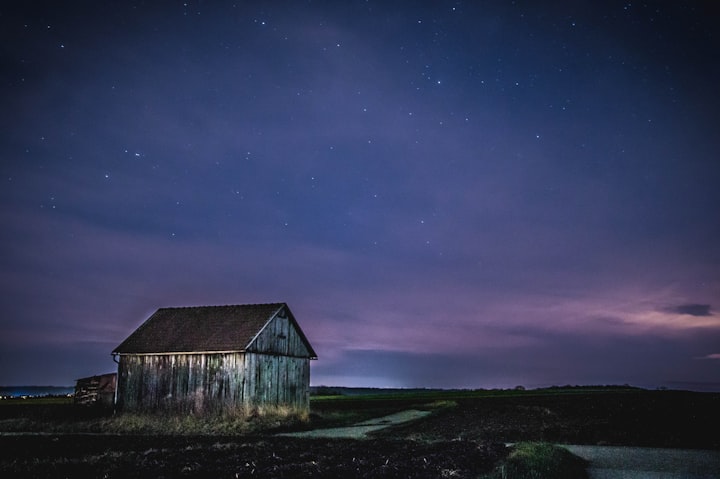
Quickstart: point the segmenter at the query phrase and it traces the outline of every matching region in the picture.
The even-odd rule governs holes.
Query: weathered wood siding
[[[305,410],[309,409],[309,359],[262,353],[210,353],[204,354],[128,355],[121,355],[119,363],[118,386],[118,408],[127,411],[163,410],[200,413],[207,412],[230,412],[240,408],[264,405],[286,405]]]
[[[269,321],[266,325],[259,333],[252,343],[248,347],[248,351],[255,352],[307,358],[310,354],[301,337],[297,330],[293,325],[291,319],[282,312]]]
[[[243,396],[247,405],[287,405],[304,410],[309,410],[309,380],[310,374],[309,359],[303,358],[251,353],[246,353],[245,358],[248,377],[244,384]]]

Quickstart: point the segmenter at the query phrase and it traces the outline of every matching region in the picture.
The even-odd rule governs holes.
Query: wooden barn
[[[224,412],[267,405],[288,406],[301,410],[309,409],[310,360],[318,357],[285,302],[269,304],[171,308],[160,308],[111,353],[118,364],[116,408],[127,411]]]

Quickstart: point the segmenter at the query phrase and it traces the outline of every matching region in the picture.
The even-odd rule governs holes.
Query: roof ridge
[[[282,305],[286,305],[286,302],[268,302],[264,303],[253,303],[233,304],[211,305],[180,306],[170,306],[158,308],[159,309],[185,309],[208,308],[214,308],[237,307],[264,306]]]

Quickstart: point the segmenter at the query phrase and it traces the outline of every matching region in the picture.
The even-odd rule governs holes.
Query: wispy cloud
[[[720,353],[711,353],[713,354],[708,354],[704,356],[697,357],[697,359],[716,360],[720,360]]]
[[[698,304],[690,303],[688,304],[682,304],[673,306],[666,308],[666,312],[674,313],[699,317],[712,316],[711,305],[707,304]]]

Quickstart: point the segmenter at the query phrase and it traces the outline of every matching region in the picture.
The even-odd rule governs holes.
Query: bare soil
[[[415,397],[368,400],[364,399],[313,401],[313,420],[299,429],[346,425],[408,409],[425,408],[433,412],[423,418],[369,433],[363,440],[277,437],[278,428],[256,436],[156,436],[63,434],[0,436],[0,477],[96,477],[100,478],[213,477],[221,478],[254,477],[278,478],[317,477],[372,478],[395,477],[419,478],[456,477],[477,477],[482,471],[490,471],[508,452],[503,443],[534,440],[562,443],[691,448],[720,450],[716,429],[720,421],[720,394],[667,391],[624,391],[549,395],[522,394],[515,396],[445,398],[439,403]],[[38,415],[54,421],[62,413],[59,409]],[[5,418],[18,412],[4,410],[0,415]]]
[[[479,443],[472,441],[447,441],[431,443],[386,439],[351,440],[347,439],[305,439],[270,437],[258,438],[169,437],[95,436],[78,436],[26,437],[0,437],[0,445],[4,458],[0,463],[0,471],[6,477],[50,478],[67,477],[127,478],[198,477],[230,478],[245,477],[284,478],[312,477],[317,478],[398,478],[477,477],[478,472],[490,470],[496,462],[506,454],[505,446],[494,443]]]

